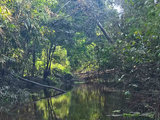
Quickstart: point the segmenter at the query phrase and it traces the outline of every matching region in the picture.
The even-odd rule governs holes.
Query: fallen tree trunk
[[[32,81],[21,77],[12,73],[11,74],[12,76],[17,78],[23,81],[37,85],[41,87],[54,89],[55,90],[60,92],[65,93],[65,91],[61,89],[51,86],[41,84],[37,82]]]

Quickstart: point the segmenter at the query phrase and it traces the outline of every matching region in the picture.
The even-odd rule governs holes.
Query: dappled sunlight
[[[145,120],[160,120],[160,103],[159,99],[160,89],[160,31],[160,0],[0,0],[0,120],[35,120]]]

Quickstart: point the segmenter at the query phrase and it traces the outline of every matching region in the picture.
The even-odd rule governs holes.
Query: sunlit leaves
[[[11,15],[12,15],[10,11],[6,6],[1,6],[0,4],[0,18],[4,19],[2,20],[6,20],[6,19],[10,21],[12,21]]]
[[[61,46],[57,46],[55,52],[53,54],[53,58],[51,62],[51,70],[56,69],[54,68],[61,70],[61,71],[69,73],[70,71],[70,63],[67,56],[67,52],[66,49],[62,48]],[[40,70],[44,70],[45,68],[45,67],[47,60],[47,51],[44,49],[43,48],[41,55],[41,57],[37,59],[36,64],[37,69]]]
[[[132,64],[139,64],[150,59],[154,60],[159,54],[158,47],[154,47],[159,45],[159,28],[160,30],[159,20],[160,4],[155,4],[150,0],[145,1],[131,0],[119,1],[114,0],[114,5],[108,1],[102,0],[81,0],[75,1],[59,0],[17,0],[15,1],[4,2],[0,6],[0,37],[4,39],[0,45],[6,46],[2,49],[2,53],[14,55],[16,59],[21,59],[23,56],[25,62],[31,65],[33,61],[32,61],[34,54],[36,57],[36,68],[42,72],[46,68],[47,60],[51,57],[50,62],[51,70],[58,69],[69,72],[72,66],[72,70],[83,71],[95,70],[99,67],[105,69],[116,67],[122,62],[122,65]],[[97,20],[101,22],[107,32],[115,42],[115,45],[109,46],[101,30],[97,28]],[[119,5],[124,11],[119,14],[114,7],[115,5]],[[17,48],[19,48],[21,54],[17,55]],[[56,46],[56,51],[51,49]],[[27,71],[31,71],[29,67]],[[10,52],[15,49],[13,53]]]

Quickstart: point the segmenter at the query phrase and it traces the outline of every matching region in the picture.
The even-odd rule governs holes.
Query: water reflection
[[[143,118],[139,117],[135,118],[125,118],[121,116],[116,117],[110,116],[108,115],[112,115],[114,110],[121,110],[121,112],[128,112],[133,110],[129,109],[127,104],[126,99],[122,93],[120,92],[109,92],[109,91],[106,87],[102,86],[90,85],[82,85],[77,88],[67,93],[56,98],[54,98],[44,99],[39,101],[19,108],[11,111],[7,114],[1,113],[0,115],[0,119],[3,120],[152,120],[148,118]]]

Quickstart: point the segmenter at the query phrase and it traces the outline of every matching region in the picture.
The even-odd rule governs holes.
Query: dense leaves
[[[138,70],[142,71],[146,79],[153,78],[157,79],[159,77],[160,67],[160,48],[159,31],[160,27],[159,23],[160,17],[160,4],[152,0],[96,0],[40,0],[10,0],[6,1],[2,0],[0,3],[0,61],[1,67],[0,67],[2,75],[5,68],[8,71],[13,71],[22,76],[35,76],[42,77],[45,81],[45,79],[54,77],[57,70],[61,73],[71,73],[93,71],[104,71],[108,69],[114,69],[122,72],[118,75],[130,74]],[[153,69],[155,70],[155,75],[148,74],[148,71]],[[137,76],[138,72],[134,74]]]

